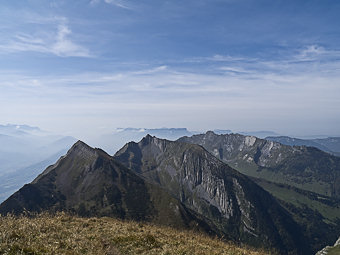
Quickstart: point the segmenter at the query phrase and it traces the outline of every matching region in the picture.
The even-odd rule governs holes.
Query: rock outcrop
[[[329,154],[313,147],[299,146],[287,146],[274,141],[265,140],[252,136],[246,136],[238,134],[232,134],[218,135],[211,131],[206,133],[189,137],[182,137],[177,141],[200,145],[217,157],[239,171],[249,176],[260,178],[277,183],[288,184],[304,190],[307,190],[338,199],[340,199],[340,158]]]

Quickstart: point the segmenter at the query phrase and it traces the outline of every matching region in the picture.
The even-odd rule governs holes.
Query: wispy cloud
[[[92,5],[98,4],[100,1],[101,0],[91,0],[90,3]]]
[[[121,0],[104,0],[106,3],[114,5],[121,8],[130,9],[127,5],[126,2],[127,1]]]
[[[55,42],[50,46],[50,51],[55,54],[59,56],[70,56],[85,57],[89,57],[91,56],[89,52],[86,48],[75,43],[71,41],[68,37],[72,33],[71,31],[66,24],[60,24],[58,27],[58,31],[57,33]]]
[[[18,33],[10,38],[2,38],[2,43],[0,43],[0,53],[27,52],[32,52],[47,53],[62,57],[92,57],[88,49],[74,42],[70,37],[72,36],[72,32],[67,23],[67,18],[56,18],[52,21],[59,21],[56,27],[53,23],[52,25],[55,30],[51,32],[41,28],[42,29],[30,34],[24,33]],[[34,22],[42,23],[42,19],[37,20],[35,17]],[[50,22],[50,20],[45,20],[45,22]]]
[[[281,80],[285,77],[298,77],[302,75],[310,75],[310,77],[318,76],[320,77],[329,76],[340,77],[340,51],[336,49],[328,49],[324,47],[316,45],[308,45],[299,49],[290,49],[283,54],[274,58],[252,58],[240,56],[216,55],[209,57],[194,58],[183,61],[182,65],[186,63],[189,65],[194,63],[193,71],[194,70],[205,68],[205,71],[210,70],[212,74],[214,71],[218,74],[223,74],[231,76],[237,76],[243,79],[263,79],[266,77],[276,77]]]
[[[293,67],[287,67],[286,72],[282,73],[275,71],[285,64],[274,62],[271,67],[268,63],[262,62],[260,68],[268,68],[265,72],[254,67],[224,67],[225,63],[220,66],[221,72],[215,73],[203,70],[197,71],[185,71],[175,67],[161,65],[143,69],[115,72],[105,72],[99,73],[91,72],[59,76],[27,76],[15,73],[0,73],[0,113],[4,116],[29,116],[60,126],[59,119],[67,120],[68,125],[74,125],[79,131],[82,125],[108,125],[112,127],[141,125],[148,126],[160,126],[175,123],[194,128],[195,124],[202,126],[201,120],[215,126],[227,123],[229,128],[234,129],[241,128],[260,119],[261,124],[280,132],[280,127],[284,126],[286,122],[295,123],[292,129],[309,125],[314,127],[316,132],[325,125],[329,127],[336,127],[339,122],[334,116],[339,116],[340,70],[329,75],[314,71],[304,72],[310,67],[309,62],[298,72],[292,72]],[[45,116],[54,116],[50,120]],[[230,71],[237,74],[230,76]],[[331,130],[337,132],[337,127]],[[110,120],[117,124],[110,124]]]
[[[132,10],[133,8],[131,4],[132,3],[129,3],[125,0],[103,0],[104,3],[108,4],[124,9]],[[91,0],[90,3],[91,5],[95,5],[100,3],[102,1],[100,0]]]
[[[301,55],[303,56],[314,55],[319,55],[325,53],[325,49],[321,46],[315,45],[310,45],[306,47],[306,48],[301,51]]]
[[[221,62],[239,61],[241,61],[246,60],[246,59],[242,57],[238,57],[227,55],[221,55],[217,54],[212,57],[205,58],[208,59],[206,60]]]
[[[324,48],[324,47],[317,45],[308,45],[300,50],[298,54],[294,58],[298,61],[311,61],[332,60],[336,59],[339,60],[340,56],[340,51],[332,49],[332,50]]]
[[[82,130],[84,125],[94,128],[101,125],[110,127],[125,126],[153,126],[180,125],[195,129],[195,125],[204,128],[205,122],[210,124],[206,128],[219,126],[234,129],[243,129],[250,124],[252,129],[269,128],[273,130],[288,132],[290,127],[292,132],[299,130],[304,134],[306,126],[313,127],[308,132],[332,132],[337,135],[339,131],[340,87],[340,60],[333,56],[338,54],[338,50],[307,46],[292,51],[284,57],[275,60],[246,58],[241,56],[227,56],[197,57],[198,65],[193,67],[191,62],[149,64],[130,64],[128,70],[120,70],[97,72],[86,71],[67,75],[27,75],[5,72],[0,73],[0,115],[12,122],[16,122],[15,116],[22,121],[32,118],[39,122],[54,126],[70,125],[75,130]],[[39,47],[45,41],[41,38],[25,34],[17,34],[18,40],[33,47]],[[63,41],[71,34],[67,25],[58,27],[55,41]]]

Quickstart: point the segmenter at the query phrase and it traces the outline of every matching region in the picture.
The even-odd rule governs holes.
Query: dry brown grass
[[[169,254],[180,254],[215,255],[219,254],[248,255],[262,255],[267,253],[247,248],[241,248],[229,243],[200,234],[189,231],[182,231],[176,230],[166,227],[155,226],[133,222],[127,222],[109,218],[82,218],[74,216],[70,216],[63,213],[59,213],[53,216],[44,213],[34,217],[27,217],[23,216],[17,217],[12,216],[0,217],[0,254],[29,254],[33,255],[42,254],[106,254],[111,255],[134,254],[162,255]]]

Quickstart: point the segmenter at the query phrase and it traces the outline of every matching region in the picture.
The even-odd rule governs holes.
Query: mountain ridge
[[[263,178],[267,180],[285,184],[289,184],[299,188],[308,190],[329,196],[340,197],[340,166],[340,158],[333,156],[314,147],[298,146],[290,146],[252,136],[246,136],[239,134],[232,134],[218,135],[211,131],[204,134],[194,135],[190,137],[182,137],[177,141],[192,143],[201,145],[214,155],[241,172],[250,176]],[[309,185],[314,185],[319,189],[317,190]],[[309,180],[310,184],[305,180]]]
[[[316,251],[329,244],[329,241],[335,240],[340,234],[339,230],[340,224],[340,205],[339,194],[340,158],[331,155],[316,148],[301,146],[289,146],[251,136],[246,136],[238,134],[220,135],[215,134],[210,131],[203,134],[180,138],[179,141],[201,145],[214,155],[244,174],[248,175],[254,181],[277,198],[281,205],[288,210],[293,217],[303,228],[311,243],[315,244],[313,249]]]
[[[187,172],[182,172],[186,185],[179,197],[167,186],[158,184],[147,176],[140,177],[138,173],[125,167],[116,157],[112,157],[101,149],[93,148],[80,141],[74,144],[64,157],[55,164],[49,167],[31,183],[25,186],[0,205],[0,213],[31,211],[57,211],[64,210],[84,216],[106,216],[145,221],[181,228],[196,229],[242,243],[246,243],[256,247],[265,247],[279,250],[281,253],[306,254],[309,249],[298,226],[284,209],[280,207],[270,195],[254,183],[213,156],[202,147],[183,143],[173,142],[147,136],[138,143],[148,151],[148,164],[141,167],[141,173],[152,173],[155,169],[155,160],[165,158],[164,150],[169,149],[186,152],[181,161],[176,162]],[[200,182],[206,178],[211,181],[204,181],[201,186],[204,190],[197,189],[195,194],[190,192],[191,184]],[[250,189],[259,193],[259,197],[251,195]],[[194,169],[196,162],[201,162],[199,168]],[[209,159],[201,158],[201,152]],[[192,201],[199,206],[190,206]],[[133,143],[126,144],[129,149]],[[128,159],[132,159],[131,155],[127,155]],[[214,188],[217,182],[219,188]],[[225,180],[229,185],[223,184]]]
[[[273,137],[269,136],[264,139],[274,141],[281,143],[282,144],[293,146],[305,146],[314,147],[331,154],[336,156],[340,156],[340,137],[333,137],[314,139],[303,139],[286,136],[279,136]]]
[[[101,149],[91,147],[78,140],[69,151],[54,164],[50,166],[31,183],[25,185],[0,205],[0,214],[21,213],[25,211],[34,212],[51,211],[49,212],[64,211],[73,213],[83,216],[106,216],[150,222],[157,224],[167,225],[179,228],[190,228],[216,235],[214,226],[202,216],[185,207],[159,187],[149,183],[124,167]]]
[[[280,228],[282,232],[286,231],[278,221],[284,219],[283,212],[275,201],[270,198],[265,191],[241,174],[213,156],[201,146],[183,143],[173,142],[151,136],[147,136],[138,143],[130,142],[113,156],[118,160],[142,175],[149,180],[159,184],[167,189],[176,197],[191,209],[201,212],[209,217],[221,228],[235,236],[234,239],[239,239],[243,241],[252,239],[248,235],[258,236],[271,232],[273,239],[277,232],[273,228],[271,231],[265,230],[259,231],[259,221],[264,226],[270,226],[266,222],[261,222],[261,218],[265,218],[269,221],[274,219],[270,213],[260,217],[261,212],[257,210],[260,205],[264,207],[274,206],[270,209],[276,212],[275,217],[278,222],[274,223]],[[237,231],[231,227],[233,224],[241,226]],[[249,194],[255,192],[260,198],[255,198]],[[296,233],[298,232],[299,226],[294,226]],[[286,227],[293,224],[286,222]],[[269,237],[262,236],[264,239]]]

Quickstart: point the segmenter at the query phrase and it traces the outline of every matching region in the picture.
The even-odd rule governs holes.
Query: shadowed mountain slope
[[[30,212],[53,211],[67,211],[83,216],[106,216],[144,221],[181,228],[188,228],[197,229],[214,234],[214,226],[202,216],[187,208],[160,187],[149,183],[119,163],[103,151],[99,149],[94,149],[79,141],[55,164],[49,167],[31,183],[26,185],[0,205],[0,214],[13,212],[17,214],[26,210]]]
[[[187,207],[207,217],[222,232],[230,239],[255,246],[276,248],[283,254],[312,254],[305,244],[299,227],[273,197],[252,181],[216,158],[200,146],[186,143],[168,141],[147,135],[138,143],[130,142],[115,154],[115,159],[144,177],[149,181],[161,186],[178,199]]]

